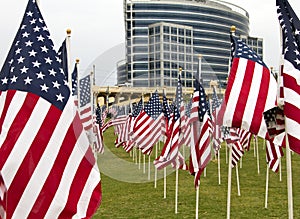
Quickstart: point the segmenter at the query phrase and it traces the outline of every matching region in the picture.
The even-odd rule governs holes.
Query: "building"
[[[205,86],[209,86],[209,81],[216,80],[221,87],[225,87],[228,74],[228,69],[230,57],[230,27],[233,25],[237,27],[236,35],[248,40],[249,32],[249,15],[245,10],[238,6],[222,1],[210,0],[124,0],[125,37],[126,59],[122,68],[119,66],[123,73],[125,68],[126,75],[121,76],[121,72],[118,73],[118,84],[129,84],[134,87],[162,87],[175,86],[178,75],[179,68],[182,68],[182,81],[184,86],[189,87],[193,87],[193,76],[198,74],[198,69],[199,55],[201,55],[201,76]],[[255,38],[251,38],[251,42],[257,46],[257,50],[262,55],[262,40]]]

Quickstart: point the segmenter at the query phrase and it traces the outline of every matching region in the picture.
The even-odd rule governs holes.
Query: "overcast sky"
[[[85,70],[97,58],[115,46],[124,42],[124,28],[123,5],[123,0],[111,0],[107,1],[103,0],[40,0],[40,6],[42,13],[50,32],[53,41],[56,47],[59,47],[66,35],[66,28],[72,29],[71,48],[71,53],[74,61],[78,57],[81,61],[81,70]],[[264,38],[264,60],[268,66],[277,69],[280,51],[279,32],[279,27],[276,12],[275,0],[229,0],[227,1],[240,6],[247,10],[250,15],[250,35],[256,37],[260,37]],[[0,0],[0,27],[1,31],[0,40],[0,65],[2,66],[12,42],[18,29],[26,7],[28,0]],[[300,16],[300,0],[288,0],[299,18]]]

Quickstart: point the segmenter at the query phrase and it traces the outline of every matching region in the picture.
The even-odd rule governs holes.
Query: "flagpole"
[[[286,136],[286,156],[287,174],[287,181],[288,199],[288,211],[289,219],[293,219],[293,202],[292,185],[292,175],[291,158],[291,152],[290,148],[287,133]]]
[[[155,174],[154,177],[154,188],[157,188],[157,168],[154,167]],[[156,143],[155,152],[155,158],[159,157],[158,156],[158,144],[160,144],[160,141]]]
[[[218,160],[218,180],[220,186],[221,184],[221,169],[220,164],[221,166],[220,161],[220,149],[219,149],[217,158]]]
[[[176,169],[176,181],[175,185],[176,183],[175,188],[175,214],[178,214],[178,186],[179,176],[178,172],[179,172],[178,170],[179,168],[177,164]]]
[[[257,163],[257,169],[259,175],[260,173],[260,166],[259,157],[258,142],[258,137],[256,137],[255,140],[256,153]]]
[[[236,172],[237,184],[238,196],[241,196],[240,189],[239,173],[238,170],[238,164],[236,164]]]
[[[195,218],[198,219],[199,217],[199,189],[200,181],[199,179],[199,184],[196,189],[196,211]]]
[[[71,88],[72,84],[72,72],[70,63],[71,63],[70,57],[71,51],[71,39],[70,41],[71,35],[71,29],[67,29],[66,34],[67,32],[66,42],[67,58],[67,64],[68,74],[67,76],[69,81],[68,82]]]
[[[228,185],[227,202],[227,219],[230,219],[230,213],[231,197],[231,184],[232,170],[231,166],[232,160],[231,162],[232,158],[232,146],[233,145],[229,144],[229,154],[228,171]]]
[[[267,164],[266,178],[266,182],[265,193],[265,206],[266,210],[268,208],[267,204],[268,206],[268,193],[269,179],[269,168]]]

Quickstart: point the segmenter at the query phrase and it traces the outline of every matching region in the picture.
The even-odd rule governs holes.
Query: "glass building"
[[[179,68],[182,68],[182,81],[184,86],[189,87],[193,87],[193,75],[198,74],[198,64],[199,54],[202,58],[201,75],[205,86],[209,86],[209,82],[213,80],[217,81],[223,87],[225,87],[228,74],[228,69],[230,57],[230,28],[233,24],[237,29],[236,35],[245,37],[248,41],[249,31],[249,15],[245,10],[238,6],[222,1],[210,0],[124,0],[124,6],[126,61],[123,63],[126,70],[125,77],[118,71],[118,84],[123,84],[127,83],[135,87],[175,86],[178,75]],[[262,41],[257,39],[257,50],[262,51]],[[254,44],[255,38],[252,39]]]

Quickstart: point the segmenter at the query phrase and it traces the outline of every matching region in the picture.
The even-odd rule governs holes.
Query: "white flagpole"
[[[221,184],[221,174],[220,159],[220,151],[219,149],[217,158],[218,160],[218,180],[220,186]]]
[[[258,137],[256,137],[255,140],[256,153],[257,163],[257,169],[259,175],[260,173],[260,166],[259,157],[258,142]]]
[[[267,164],[266,178],[266,182],[265,193],[265,207],[267,210],[268,206],[268,193],[269,179],[269,168]]]
[[[175,214],[178,214],[178,183],[179,179],[178,179],[179,177],[179,173],[178,175],[179,171],[178,170],[179,168],[177,164],[176,171],[176,181],[175,185],[176,183],[175,188]]]
[[[143,163],[144,163],[143,168],[143,172],[145,175],[146,171],[146,157],[144,153],[143,158]]]
[[[139,163],[138,161],[139,165],[138,169],[140,170],[141,168],[141,151],[139,149]]]
[[[67,78],[68,76],[68,82],[71,88],[72,88],[72,78],[71,61],[71,57],[70,59],[71,51],[71,39],[70,41],[71,35],[71,29],[67,29],[66,33],[67,33],[66,41],[67,57],[67,65],[68,73]]]
[[[282,179],[282,169],[281,156],[279,159],[279,180],[281,183]]]
[[[154,188],[157,188],[157,168],[154,168],[155,173],[154,180]],[[158,142],[156,143],[155,152],[155,158],[157,158],[158,154],[158,144],[160,144],[160,142]]]
[[[236,172],[237,184],[238,196],[241,196],[240,189],[239,173],[238,170],[238,164],[236,164]]]
[[[166,199],[166,195],[167,183],[167,170],[165,166],[164,169],[164,199]]]
[[[151,159],[151,155],[149,155],[148,158],[148,179],[150,182],[151,175],[150,170],[151,172],[151,165],[150,161]]]
[[[196,209],[195,218],[198,219],[199,217],[199,189],[200,181],[199,179],[199,184],[196,189]]]
[[[226,154],[225,152],[226,158],[226,164],[228,164],[228,147],[226,146],[225,150]]]
[[[231,165],[232,159],[232,146],[230,143],[229,148],[229,154],[228,171],[228,185],[227,202],[227,219],[230,219],[230,213],[231,197],[231,185],[232,169]]]
[[[291,157],[291,152],[288,140],[288,136],[286,134],[286,156],[287,174],[287,181],[288,199],[288,213],[289,219],[293,219],[293,202],[292,185],[292,174]]]

